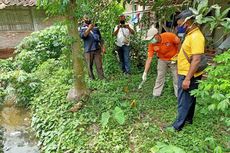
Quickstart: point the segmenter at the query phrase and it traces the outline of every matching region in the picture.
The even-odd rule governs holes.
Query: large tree
[[[68,26],[68,32],[70,36],[71,36],[73,41],[72,46],[72,59],[73,63],[74,81],[74,86],[76,94],[76,99],[80,99],[82,97],[89,94],[86,85],[85,79],[85,75],[83,63],[83,59],[82,54],[83,52],[81,48],[81,42],[78,29],[79,24],[81,21],[82,16],[85,14],[94,14],[94,18],[96,18],[97,14],[108,6],[112,1],[108,0],[75,0],[59,0],[55,1],[51,0],[38,0],[37,3],[38,8],[43,8],[50,17],[55,16],[64,16],[66,22],[65,22]]]

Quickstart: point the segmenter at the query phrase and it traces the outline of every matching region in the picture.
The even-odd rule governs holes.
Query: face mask
[[[120,24],[125,24],[125,22],[126,21],[122,20],[121,19]]]
[[[155,38],[153,38],[150,40],[151,41],[149,42],[154,44],[158,42],[159,41]]]
[[[91,25],[91,20],[86,20],[85,23],[89,25],[90,23]]]
[[[185,24],[187,20],[186,20],[180,25],[179,26],[184,28],[185,31],[188,31],[191,27],[192,29],[192,27],[195,23],[194,21],[191,26],[189,26]]]
[[[187,26],[181,25],[183,26],[179,26],[178,29],[179,34],[180,33],[182,33],[186,32]]]

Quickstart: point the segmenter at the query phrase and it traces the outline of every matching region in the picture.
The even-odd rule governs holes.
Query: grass
[[[162,148],[162,143],[169,147],[167,152],[173,152],[172,147],[176,146],[190,153],[197,152],[213,152],[216,147],[220,146],[224,152],[228,152],[229,144],[229,134],[223,121],[220,121],[221,114],[214,112],[210,112],[206,110],[206,106],[203,99],[198,99],[193,125],[186,125],[182,131],[178,132],[169,131],[165,132],[161,131],[162,126],[172,124],[176,117],[177,113],[177,100],[174,95],[171,75],[167,75],[165,86],[161,97],[153,99],[152,96],[153,85],[156,77],[155,74],[148,74],[148,81],[143,85],[142,89],[138,90],[138,86],[141,81],[141,73],[129,76],[125,76],[120,74],[109,76],[108,81],[94,81],[88,80],[88,85],[92,92],[88,101],[84,102],[83,108],[74,113],[67,111],[75,104],[66,101],[66,94],[71,86],[62,84],[66,82],[66,76],[62,75],[67,73],[61,71],[52,76],[48,77],[41,90],[41,93],[37,93],[36,99],[32,104],[34,114],[33,121],[33,125],[42,144],[44,152],[66,152],[64,151],[87,153],[87,152],[124,153],[132,152],[133,153],[147,153]],[[106,126],[102,126],[101,119],[103,113],[107,112],[112,116],[116,107],[121,108],[125,116],[125,120],[124,124],[120,124],[111,116]]]
[[[140,90],[137,89],[138,85],[141,81],[141,74],[133,75],[129,77],[125,77],[121,75],[115,76],[113,80],[105,83],[106,84],[94,92],[91,96],[94,97],[101,97],[98,99],[102,99],[106,97],[117,105],[121,106],[125,111],[126,115],[128,116],[125,124],[123,127],[124,131],[128,132],[127,140],[132,151],[135,152],[150,152],[150,149],[160,142],[177,146],[183,149],[187,152],[212,152],[215,147],[219,145],[226,149],[227,149],[227,142],[229,135],[226,128],[223,123],[219,122],[219,114],[205,111],[203,106],[199,103],[203,99],[198,99],[195,115],[194,122],[192,125],[186,125],[181,132],[163,132],[161,129],[162,126],[172,124],[176,117],[177,113],[177,100],[173,93],[173,87],[170,75],[167,76],[163,94],[158,98],[152,99],[152,91],[156,76],[152,74],[148,75],[148,80]],[[134,99],[137,104],[136,108],[131,108],[130,105]],[[98,112],[103,112],[103,107],[106,108],[108,103],[102,103],[106,106],[100,106]],[[110,104],[108,109],[115,107]],[[113,99],[115,96],[119,101]],[[115,126],[114,129],[119,128],[119,126]],[[114,96],[112,92],[116,93]]]

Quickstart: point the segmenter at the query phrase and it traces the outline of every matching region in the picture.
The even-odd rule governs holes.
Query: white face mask
[[[155,38],[153,38],[150,40],[151,41],[149,42],[154,44],[158,42],[159,41]]]

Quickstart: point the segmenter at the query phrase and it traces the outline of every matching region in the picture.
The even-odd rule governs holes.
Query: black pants
[[[192,123],[195,109],[196,101],[196,97],[192,95],[191,96],[191,91],[198,88],[198,81],[201,80],[202,76],[195,77],[191,78],[190,83],[189,89],[185,90],[182,88],[182,84],[185,78],[186,77],[182,75],[178,75],[178,115],[176,120],[173,125],[174,128],[178,130],[181,130],[183,127],[186,121]]]

